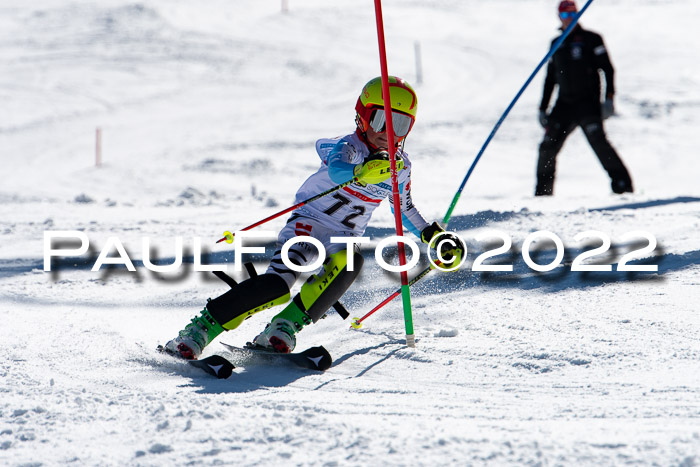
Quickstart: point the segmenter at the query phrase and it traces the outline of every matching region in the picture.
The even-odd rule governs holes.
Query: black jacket
[[[559,92],[558,99],[565,102],[573,102],[592,101],[600,104],[601,92],[601,85],[598,70],[602,70],[605,74],[606,86],[606,95],[613,95],[615,91],[614,86],[614,70],[610,60],[601,36],[591,31],[585,30],[578,24],[554,54],[548,64],[540,110],[547,110],[555,84],[559,84]]]

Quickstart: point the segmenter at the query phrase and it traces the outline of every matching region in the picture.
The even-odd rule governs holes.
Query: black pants
[[[536,196],[552,195],[556,165],[556,157],[568,136],[577,126],[581,127],[589,143],[606,171],[610,177],[612,190],[616,193],[633,192],[631,177],[626,168],[616,152],[607,139],[602,122],[599,103],[595,102],[589,105],[557,101],[548,119],[548,124],[544,138],[539,148],[539,158],[537,168],[537,177]]]

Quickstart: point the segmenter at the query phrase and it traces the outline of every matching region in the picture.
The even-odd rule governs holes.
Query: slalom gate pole
[[[309,203],[326,196],[339,190],[359,180],[355,177],[348,181],[331,188],[325,191],[276,213],[268,217],[246,227],[237,231],[246,231],[272,220]],[[233,242],[235,234],[231,233],[230,231],[226,231],[221,239],[217,240],[216,244],[225,241],[230,244]]]
[[[358,329],[362,327],[362,322],[378,310],[398,296],[401,292],[402,288],[397,290],[374,308],[360,318],[353,318],[351,325],[352,328]],[[434,267],[431,265],[420,273],[415,277],[408,282],[409,287],[418,281],[423,277],[429,273]],[[440,264],[440,260],[436,260],[435,263]]]
[[[525,82],[497,122],[478,153],[468,170],[460,186],[455,194],[442,223],[447,224],[467,182],[485,151],[486,147],[488,146],[503,122],[506,118],[516,103],[539,71],[552,56],[577,24],[579,19],[592,2],[594,0],[588,0],[584,6],[575,16],[572,21],[553,45],[550,50],[541,61]]]
[[[484,143],[468,170],[460,186],[455,194],[443,219],[443,223],[447,226],[458,201],[467,182],[487,147],[506,118],[516,103],[539,71],[558,49],[566,38],[574,28],[585,11],[594,0],[588,0],[581,10],[577,13],[568,27],[564,30],[562,34],[554,43],[549,51],[536,67],[499,119]],[[351,327],[358,329],[362,326],[362,322],[368,317],[394,299],[400,293],[396,290],[394,293],[361,318],[354,318],[352,322]],[[419,280],[426,276],[435,268],[431,265],[419,273],[415,278],[410,281],[409,286],[413,285]]]
[[[400,195],[398,183],[398,175],[396,167],[396,150],[393,126],[392,109],[388,73],[381,0],[374,0],[381,71],[382,88],[388,145],[389,151],[395,224],[397,237],[403,236]],[[406,346],[415,348],[415,337],[413,327],[413,323],[407,271],[402,270],[400,274],[401,280],[401,292],[403,303],[406,337]],[[404,242],[398,241],[399,262],[401,267],[406,266],[405,247]]]

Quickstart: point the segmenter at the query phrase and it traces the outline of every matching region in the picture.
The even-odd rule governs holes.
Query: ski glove
[[[539,121],[542,127],[545,128],[549,125],[548,116],[545,110],[540,110],[539,113]]]
[[[612,97],[607,97],[603,103],[601,108],[602,118],[604,120],[611,116],[615,113],[613,100]]]
[[[390,163],[390,157],[387,151],[381,150],[372,154],[366,159],[364,163],[359,164],[354,167],[354,175],[358,180],[358,184],[365,186],[369,184],[377,184],[385,181],[391,176]],[[403,169],[404,163],[400,156],[396,155],[396,166],[397,172]]]
[[[435,221],[421,232],[421,240],[434,249],[440,246],[440,255],[444,261],[437,266],[442,269],[449,269],[461,263],[466,250],[465,246],[459,237],[452,233],[446,232],[442,226]]]

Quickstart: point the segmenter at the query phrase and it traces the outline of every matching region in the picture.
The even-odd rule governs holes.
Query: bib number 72
[[[354,222],[351,222],[352,219],[365,213],[365,206],[350,206],[351,200],[341,194],[336,193],[332,197],[338,201],[322,212],[327,215],[331,216],[338,211],[341,207],[346,206],[353,211],[355,211],[344,217],[341,223],[350,229],[354,229],[356,226]]]

